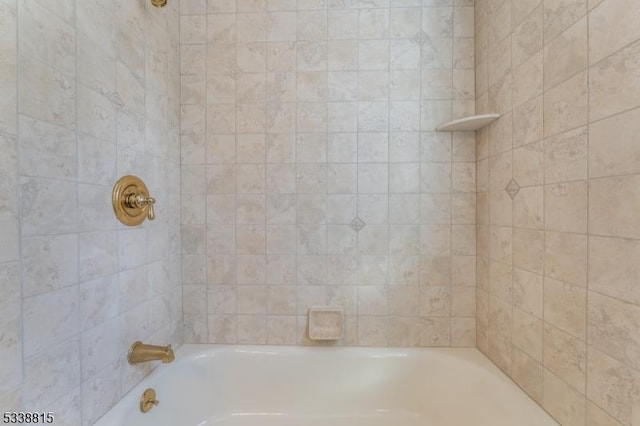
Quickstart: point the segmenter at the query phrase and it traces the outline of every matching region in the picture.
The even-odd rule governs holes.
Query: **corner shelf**
[[[491,114],[487,114],[471,116],[458,119],[445,123],[438,127],[436,130],[442,132],[465,131],[476,131],[488,125],[499,118],[500,114],[493,113]]]

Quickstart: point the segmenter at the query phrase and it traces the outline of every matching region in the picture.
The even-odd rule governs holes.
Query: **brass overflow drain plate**
[[[140,399],[140,412],[146,413],[150,411],[153,407],[159,404],[159,402],[156,398],[156,393],[154,389],[150,388],[145,390]]]

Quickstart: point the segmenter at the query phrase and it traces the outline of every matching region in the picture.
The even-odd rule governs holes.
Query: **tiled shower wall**
[[[476,0],[476,83],[478,112],[501,112],[501,119],[477,135],[478,347],[564,425],[636,425],[640,418],[638,391],[640,387],[640,265],[640,142],[640,3],[636,0]]]
[[[130,367],[125,360],[128,346],[138,339],[164,344],[182,342],[180,231],[178,4],[173,0],[165,10],[153,9],[146,0],[59,0],[0,0],[0,330],[0,407],[4,410],[53,411],[56,425],[90,425],[148,372],[150,367]],[[136,228],[124,228],[116,219],[111,208],[111,188],[119,176],[131,173],[142,177],[158,201],[155,221]]]
[[[475,346],[475,150],[473,134],[434,133],[435,127],[446,120],[474,112],[474,2],[464,0],[183,0],[181,6],[182,164],[185,341],[193,342],[295,344],[310,344],[305,332],[307,308],[316,305],[343,306],[346,316],[345,337],[338,344],[369,346]]]

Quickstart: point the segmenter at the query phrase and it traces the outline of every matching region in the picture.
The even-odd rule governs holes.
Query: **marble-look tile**
[[[543,359],[543,354],[546,349],[543,338],[543,321],[517,308],[513,310],[512,318],[513,320],[513,335],[512,342],[514,346],[518,348],[528,356],[541,363]]]
[[[476,318],[451,318],[450,322],[451,346],[454,347],[475,347],[476,337]]]
[[[72,234],[24,239],[22,245],[23,296],[29,297],[78,283],[78,240],[76,235]]]
[[[77,194],[76,185],[70,182],[55,181],[50,179],[22,178],[20,183],[21,187],[22,209],[22,231],[24,236],[30,236],[39,234],[72,232],[77,229],[77,212],[75,211]]]
[[[513,178],[522,186],[528,186],[541,185],[544,181],[544,159],[543,144],[540,140],[540,142],[528,144],[513,151]]]
[[[517,2],[512,5],[512,14],[513,24],[517,25],[526,17],[533,11],[537,8],[536,7],[542,3],[542,0],[524,0]]]
[[[20,256],[20,233],[18,171],[18,150],[16,138],[5,136],[0,133],[0,148],[4,154],[0,158],[0,203],[3,207],[0,213],[0,231],[3,236],[0,246],[0,261],[5,261],[18,260]]]
[[[22,339],[21,323],[20,288],[20,270],[18,262],[0,264],[0,288],[2,320],[5,325],[3,337],[0,341],[0,353],[4,361],[0,369],[0,378],[2,379],[0,387],[0,394],[10,393],[22,383],[22,347],[21,343]]]
[[[22,388],[16,388],[0,395],[0,404],[8,410],[15,411],[19,411],[22,406]]]
[[[544,367],[583,394],[585,393],[586,373],[586,345],[583,340],[578,339],[559,330],[554,327],[547,324],[544,328]]]
[[[637,326],[640,322],[640,308],[635,305],[590,291],[588,295],[588,307],[587,320],[589,344],[599,350],[637,370],[640,363],[634,355],[640,343],[640,337]]]
[[[529,100],[543,93],[543,54],[541,50],[526,61],[513,70],[513,102],[514,106],[520,105]]]
[[[593,66],[589,69],[589,120],[594,121],[638,106],[638,96],[640,89],[638,82],[638,76],[640,72],[640,66],[636,60],[640,51],[640,42],[636,42],[619,51]]]
[[[80,284],[80,303],[80,320],[82,324],[82,329],[87,329],[92,328],[118,315],[117,303],[118,299],[118,284],[116,274]]]
[[[512,351],[512,378],[530,396],[538,403],[542,402],[543,388],[543,369],[542,364],[529,356],[520,350],[516,349]]]
[[[2,54],[2,61],[0,61],[0,87],[4,95],[0,101],[0,131],[14,135],[17,134],[17,106],[18,102],[17,79],[17,29],[18,23],[16,2],[0,4],[0,20],[2,23],[0,35],[0,51]]]
[[[545,232],[545,276],[564,281],[582,287],[586,287],[587,275],[587,236],[562,232]]]
[[[636,261],[640,248],[640,244],[637,240],[617,238],[609,238],[594,236],[589,236],[589,289],[596,292],[640,305],[640,295],[636,281],[636,271],[639,266]]]
[[[587,65],[587,19],[586,16],[555,38],[544,47],[544,88],[548,89],[564,81],[570,77],[586,69]]]
[[[104,3],[94,0],[76,4],[76,28],[79,34],[89,38],[96,44],[102,47],[111,57],[115,56],[116,50],[116,40],[115,36],[116,30],[115,20],[116,14],[116,3]]]
[[[544,160],[544,178],[546,183],[562,182],[567,181],[579,180],[587,178],[587,162],[588,152],[587,135],[587,128],[584,127],[566,132],[547,139],[544,142],[545,155]]]
[[[586,289],[574,286],[549,278],[545,278],[544,283],[544,317],[546,322],[563,331],[582,340],[586,340]]]
[[[638,238],[640,234],[640,222],[634,213],[640,200],[638,193],[638,184],[640,176],[635,175],[591,180],[589,184],[589,232],[593,234],[629,238]]]
[[[544,0],[544,35],[545,41],[551,40],[582,17],[587,13],[587,0]]]
[[[21,87],[25,88],[19,92],[19,112],[41,120],[50,122],[66,128],[73,128],[76,123],[76,104],[75,100],[76,84],[74,79],[38,61],[21,55],[19,62],[18,70],[21,80]]]
[[[499,82],[508,74],[509,74],[512,68],[512,47],[511,36],[507,36],[489,49],[489,59],[488,69],[489,85],[492,86]]]
[[[638,389],[639,373],[620,362],[593,348],[588,347],[587,372],[589,379],[587,385],[587,395],[591,401],[611,415],[622,424],[633,424],[634,418],[634,399]],[[599,413],[598,417],[602,417],[604,413]]]
[[[24,387],[25,391],[24,400],[25,406],[35,406],[39,404],[45,407],[71,392],[80,385],[81,376],[80,361],[80,341],[78,337],[51,342],[46,351],[26,359],[24,367]]]
[[[545,236],[544,232],[539,230],[515,228],[513,232],[513,265],[518,268],[537,273],[542,274],[544,270],[545,248]]]
[[[490,5],[489,12],[494,20],[501,23],[501,25],[490,25],[488,29],[488,44],[493,46],[497,42],[504,39],[513,29],[512,14],[512,2],[508,2],[497,2]]]
[[[76,335],[80,329],[80,309],[79,292],[77,286],[71,286],[28,298],[24,302],[24,350],[27,357],[35,355],[47,348],[54,342]],[[46,306],[57,306],[56,310],[47,309]],[[46,312],[46,321],[41,317]]]
[[[76,41],[74,27],[57,16],[53,15],[38,2],[34,0],[27,0],[19,3],[19,13],[20,17],[19,28],[19,46],[20,54],[43,61],[54,68],[68,75],[75,76],[76,69],[75,65]]]
[[[602,409],[589,400],[587,400],[587,414],[586,412],[587,420],[587,426],[620,426],[621,424],[613,418]]]
[[[513,68],[515,68],[527,60],[542,49],[543,43],[543,11],[542,7],[538,7],[532,12],[513,30],[512,41],[512,52]],[[515,14],[515,10],[512,12]]]
[[[640,33],[638,33],[638,28],[635,24],[640,17],[640,11],[635,3],[631,0],[627,0],[616,2],[604,2],[589,12],[589,59],[591,64],[595,63],[621,48],[640,38]],[[590,1],[590,8],[594,6]]]
[[[451,341],[451,333],[449,320],[446,318],[420,318],[420,334],[419,338],[420,346],[432,346],[436,347],[443,346],[449,346]]]
[[[79,130],[93,137],[109,142],[115,142],[116,138],[116,108],[109,98],[82,85],[78,87],[77,101],[78,109],[78,130]]]
[[[87,380],[83,376],[82,391],[82,406],[83,424],[88,425],[94,423],[114,405],[118,402],[122,395],[121,388],[120,376],[112,373],[118,364],[117,360]]]
[[[557,420],[563,425],[576,426],[585,424],[585,408],[586,400],[584,396],[565,382],[544,368],[543,389],[543,407]]]
[[[296,340],[297,324],[296,316],[270,315],[267,318],[267,344],[284,345],[290,345],[295,344]]]
[[[545,218],[545,226],[547,230],[551,230],[565,232],[586,233],[587,229],[588,186],[586,181],[575,181],[577,182],[564,183],[545,186],[544,194]]]
[[[539,275],[520,269],[513,268],[513,304],[522,310],[539,318],[543,318],[543,295],[544,291],[543,282],[543,277]]]
[[[78,164],[77,175],[80,182],[93,184],[110,185],[116,180],[116,168],[117,162],[116,149],[116,145],[104,142],[83,134],[78,136],[78,141],[77,145],[78,153]]]
[[[637,160],[637,149],[636,144],[632,143],[634,137],[640,128],[640,109],[636,109],[596,122],[589,126],[589,177],[593,178],[636,173],[640,172],[640,164]]]
[[[82,398],[80,385],[72,390],[63,397],[52,403],[47,407],[47,411],[55,412],[55,421],[65,426],[70,426],[82,424]]]
[[[501,299],[490,296],[489,302],[488,321],[488,353],[491,358],[502,371],[508,374],[511,370],[511,358],[512,346],[510,337],[513,329],[513,323],[512,310],[509,304]]]
[[[588,91],[587,84],[587,72],[582,72],[546,92],[544,98],[544,110],[545,136],[550,136],[585,125],[588,119],[588,100],[593,103],[592,91]]]
[[[544,191],[542,186],[533,186],[535,187],[521,188],[513,202],[513,225],[524,228],[543,229],[545,222],[545,212],[546,202]]]
[[[119,345],[119,325],[116,317],[92,329],[86,331],[81,334],[82,379],[85,381],[100,373],[101,370],[113,363],[117,362],[120,356]]]

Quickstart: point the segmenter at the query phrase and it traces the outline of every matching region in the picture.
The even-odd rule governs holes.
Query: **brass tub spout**
[[[158,360],[167,363],[174,361],[175,357],[174,352],[171,347],[171,345],[163,346],[158,346],[145,344],[137,340],[131,347],[127,357],[129,364],[133,365],[139,363]]]

